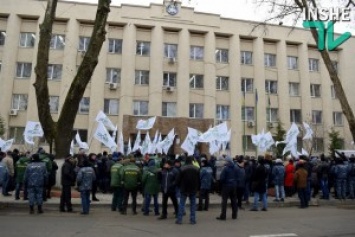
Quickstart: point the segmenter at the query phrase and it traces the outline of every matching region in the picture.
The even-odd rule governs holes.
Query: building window
[[[265,83],[265,89],[266,93],[271,94],[277,94],[278,90],[278,82],[273,80],[266,80]]]
[[[337,126],[343,126],[343,113],[341,112],[333,112],[333,124]]]
[[[318,59],[310,58],[309,59],[309,71],[319,71],[319,61]]]
[[[267,108],[266,111],[266,121],[269,122],[277,122],[278,120],[278,109],[276,108]]]
[[[241,64],[250,65],[252,64],[252,52],[250,51],[241,51]]]
[[[276,67],[276,55],[274,54],[265,53],[264,56],[264,63],[265,67]]]
[[[90,98],[88,97],[83,97],[80,102],[78,111],[80,115],[81,114],[87,114],[89,113],[90,103]]]
[[[164,72],[163,77],[163,86],[170,87],[176,87],[176,84],[177,74],[173,72]]]
[[[176,103],[174,102],[163,102],[162,105],[162,116],[167,117],[176,117]]]
[[[177,44],[165,44],[164,47],[164,57],[169,58],[177,58],[177,48],[178,48]]]
[[[229,88],[229,78],[227,77],[221,76],[217,76],[216,79],[216,89],[219,90],[228,90]]]
[[[142,41],[137,41],[136,48],[136,54],[142,56],[149,56],[150,54],[150,42]]]
[[[47,73],[47,78],[50,80],[60,80],[62,75],[62,65],[60,64],[48,64]]]
[[[241,83],[241,88],[242,92],[253,92],[254,88],[253,90],[253,79],[251,78],[242,78]]]
[[[296,83],[290,82],[289,85],[289,95],[292,96],[298,96],[300,95],[299,91],[299,87],[300,83]]]
[[[59,107],[59,96],[50,96],[49,99],[50,112],[53,113],[58,113]]]
[[[35,43],[36,36],[35,33],[23,32],[21,32],[20,35],[20,46],[23,47],[29,48],[34,47]]]
[[[321,97],[321,85],[319,84],[312,84],[311,83],[310,88],[311,97]]]
[[[148,115],[148,101],[134,101],[133,104],[133,115],[139,116],[142,115]]]
[[[88,140],[88,130],[84,129],[74,129],[72,132],[72,140],[74,140],[74,145],[76,146],[78,145],[76,140],[75,137],[77,133],[78,133],[80,137],[83,142],[87,142]]]
[[[86,52],[88,49],[88,48],[90,41],[90,37],[79,37],[79,49],[77,50]]]
[[[230,119],[230,115],[229,108],[231,108],[227,105],[216,105],[216,120],[228,120]]]
[[[20,110],[25,110],[27,109],[28,99],[28,95],[24,94],[13,94],[12,100],[12,104],[11,108],[13,109]]]
[[[203,118],[203,115],[204,105],[202,104],[193,103],[189,105],[189,117],[192,118]]]
[[[149,85],[149,71],[143,70],[136,70],[135,73],[135,84],[138,85]]]
[[[243,145],[242,143],[243,149],[245,151],[255,151],[256,149],[255,145],[252,142],[251,136],[249,135],[243,135],[242,138]]]
[[[254,107],[247,107],[243,106],[242,109],[241,113],[242,115],[242,121],[254,121]]]
[[[191,74],[190,77],[190,88],[193,89],[203,89],[204,85],[204,80],[203,75]]]
[[[54,34],[53,36],[52,34],[50,45],[50,49],[61,50],[63,50],[65,45],[65,35],[60,35]]]
[[[110,115],[118,115],[119,113],[119,100],[117,99],[104,99],[104,113]]]
[[[312,147],[314,152],[322,152],[323,154],[324,150],[324,143],[323,138],[313,138],[312,141]]]
[[[107,68],[106,71],[106,79],[105,83],[117,83],[119,84],[120,82],[121,70],[117,68]]]
[[[288,69],[293,70],[299,69],[298,68],[298,57],[293,56],[289,56],[287,57]]]
[[[27,78],[31,77],[32,65],[32,63],[27,63],[19,62],[17,63],[16,76],[18,78]]]
[[[200,46],[191,46],[190,49],[190,59],[193,60],[203,60],[204,56],[204,47]]]
[[[109,53],[120,54],[122,53],[122,39],[109,39],[109,47],[108,51]]]
[[[217,64],[218,63],[228,63],[229,60],[228,49],[216,49],[215,54]]]
[[[10,127],[9,130],[9,136],[10,138],[14,138],[14,143],[17,144],[23,144],[25,143],[23,133],[24,135],[25,127]]]
[[[291,109],[290,112],[290,122],[293,123],[302,123],[302,119],[301,110],[299,109]]]
[[[331,98],[333,99],[337,99],[337,97],[334,85],[331,85]]]
[[[312,123],[315,124],[322,124],[322,111],[316,110],[312,110]]]
[[[0,46],[3,46],[5,43],[6,36],[6,32],[4,31],[0,31]]]
[[[336,72],[338,73],[338,62],[334,60],[331,61],[331,62]]]

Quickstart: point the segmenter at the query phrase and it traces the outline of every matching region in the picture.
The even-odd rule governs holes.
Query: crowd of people
[[[301,156],[297,158],[290,157],[274,159],[270,154],[254,157],[240,155],[233,158],[225,155],[220,157],[208,156],[203,154],[190,156],[186,154],[171,157],[159,154],[149,154],[143,155],[138,152],[126,156],[120,153],[85,154],[85,150],[82,149],[74,156],[68,154],[61,169],[61,183],[62,189],[59,207],[60,212],[73,212],[71,201],[71,191],[74,186],[81,194],[82,215],[89,214],[91,201],[99,201],[96,195],[98,191],[112,194],[111,211],[118,211],[123,215],[127,215],[128,203],[130,196],[132,213],[137,216],[137,195],[143,195],[143,203],[141,208],[143,215],[148,216],[153,213],[160,220],[168,219],[168,199],[173,203],[173,214],[176,220],[176,224],[181,224],[185,213],[185,205],[188,198],[190,203],[190,224],[196,224],[196,211],[209,211],[209,193],[218,192],[221,197],[221,214],[215,219],[220,220],[227,220],[227,203],[230,198],[232,210],[231,219],[237,219],[239,209],[244,209],[243,204],[250,204],[250,211],[267,211],[269,190],[274,189],[274,202],[281,202],[297,193],[300,201],[300,208],[307,208],[312,197],[318,197],[322,199],[330,199],[331,191],[336,199],[342,200],[355,198],[355,156],[347,157],[342,153],[338,153],[338,158],[325,156],[311,157]],[[53,155],[46,153],[41,147],[36,154],[29,153],[21,154],[16,150],[5,153],[0,151],[0,184],[3,196],[9,196],[11,191],[15,191],[15,199],[20,200],[20,190],[23,190],[23,198],[29,200],[30,213],[33,215],[35,204],[38,208],[38,213],[43,213],[42,204],[47,198],[51,198],[51,189],[55,183],[58,167]],[[154,210],[149,209],[153,198]],[[162,195],[161,204],[158,199],[160,192]],[[253,195],[253,204],[248,202]]]

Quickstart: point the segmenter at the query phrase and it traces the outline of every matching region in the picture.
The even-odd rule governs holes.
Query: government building
[[[329,138],[328,133],[333,128],[340,133],[344,149],[353,149],[352,140],[348,125],[320,54],[309,30],[278,25],[266,25],[256,22],[224,18],[216,14],[195,12],[193,8],[182,7],[179,2],[165,1],[164,3],[147,6],[128,5],[112,6],[106,27],[107,37],[99,56],[99,61],[79,107],[74,127],[73,137],[78,130],[82,139],[90,144],[90,152],[100,152],[108,149],[92,138],[97,125],[95,118],[101,109],[122,132],[127,144],[129,136],[133,145],[137,133],[136,124],[139,119],[157,116],[155,126],[149,131],[152,138],[158,129],[164,137],[174,127],[177,135],[171,150],[176,153],[183,152],[180,147],[186,136],[188,126],[203,131],[226,120],[232,132],[229,148],[231,154],[257,154],[256,148],[251,141],[251,136],[264,130],[276,134],[279,120],[287,131],[293,121],[302,128],[302,122],[310,123],[314,131],[313,142],[301,140],[304,134],[301,129],[298,141],[299,150],[312,147],[312,154],[328,153]],[[23,133],[27,121],[38,121],[35,90],[33,86],[39,37],[39,25],[44,19],[46,1],[32,0],[0,0],[0,115],[4,118],[6,125],[5,139],[15,138],[15,146],[23,150],[30,148],[24,144]],[[88,47],[97,8],[95,4],[59,1],[53,29],[48,70],[48,83],[50,95],[50,108],[54,119],[58,118],[66,94]],[[354,74],[355,40],[353,36],[336,50],[329,53],[338,72],[350,103],[355,111]],[[208,153],[208,146],[200,144],[197,148]],[[45,140],[41,138],[36,145],[47,147]]]

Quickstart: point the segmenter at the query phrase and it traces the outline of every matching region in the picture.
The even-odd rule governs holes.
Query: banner
[[[309,125],[307,123],[303,122],[303,125],[305,129],[306,133],[304,137],[303,136],[303,140],[312,139],[313,131]]]
[[[117,147],[116,143],[115,142],[110,135],[105,127],[103,123],[99,122],[98,125],[98,126],[94,134],[94,138],[101,142],[102,143],[106,146],[110,148],[111,152],[115,151]]]
[[[89,147],[87,143],[86,142],[82,142],[81,138],[78,132],[77,133],[75,137],[75,139],[79,147],[79,148],[83,148],[84,149],[89,150]]]
[[[251,136],[252,142],[255,146],[257,146],[259,152],[265,152],[275,143],[272,136],[270,132],[269,132],[265,134],[264,130],[263,128],[262,132],[256,135],[253,135]]]
[[[5,141],[0,138],[0,147],[2,152],[5,152],[11,149],[12,145],[13,145],[14,139],[12,139]]]
[[[104,112],[100,110],[98,114],[97,115],[95,120],[99,123],[100,123],[100,122],[104,124],[104,126],[108,128],[109,130],[114,131],[115,131],[115,127],[111,121],[109,119]]]
[[[132,152],[134,152],[141,148],[140,146],[141,142],[141,134],[139,130],[136,136],[136,139],[133,147]]]
[[[121,130],[120,133],[118,141],[118,152],[122,152],[120,153],[124,154],[124,143],[123,134]]]
[[[174,128],[173,128],[164,139],[163,141],[159,142],[157,147],[158,151],[158,152],[167,154],[170,148],[173,144],[174,139],[175,135]],[[161,140],[161,134],[159,139]]]
[[[143,130],[147,130],[151,129],[154,125],[156,118],[157,117],[153,117],[146,120],[142,120],[142,119],[137,122],[136,129]]]

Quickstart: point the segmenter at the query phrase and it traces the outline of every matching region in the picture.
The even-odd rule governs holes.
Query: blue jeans
[[[283,185],[275,185],[275,198],[278,200],[283,199],[285,198],[285,194],[284,187]]]
[[[262,198],[263,208],[267,209],[267,196],[266,192],[262,193],[254,192],[254,202],[253,207],[254,209],[258,209],[259,195]]]
[[[149,208],[151,200],[152,195],[153,197],[154,203],[154,209],[155,215],[159,215],[159,209],[158,198],[158,194],[153,195],[147,193],[145,194],[144,209],[144,214],[149,214]]]
[[[88,214],[89,213],[90,205],[90,190],[84,190],[86,191],[81,191],[81,197],[82,209],[84,214]]]
[[[322,178],[320,181],[320,183],[322,191],[322,198],[325,199],[329,199],[329,191],[328,182],[328,178]]]
[[[185,205],[187,197],[189,198],[190,206],[190,223],[196,224],[196,193],[189,194],[185,194],[181,193],[180,201],[179,205],[179,209],[177,219],[177,221],[181,223],[185,210]]]

